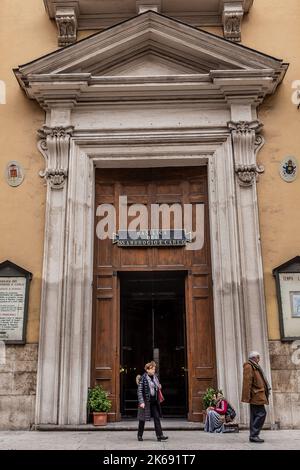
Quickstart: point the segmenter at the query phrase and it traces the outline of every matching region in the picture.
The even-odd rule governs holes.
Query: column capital
[[[236,121],[238,122],[230,121],[228,123],[228,127],[231,132],[232,138],[235,167],[235,172],[240,186],[247,187],[251,186],[258,180],[259,174],[264,173],[264,167],[257,164],[256,159],[258,152],[264,143],[264,138],[259,133],[263,126],[261,122],[257,120],[251,121]]]
[[[45,125],[38,132],[39,141],[38,144],[38,148],[44,157],[46,164],[46,169],[38,174],[48,183],[48,184],[51,189],[63,189],[68,175],[70,139],[73,133],[74,128],[73,126],[61,127],[50,127]]]
[[[260,121],[256,120],[250,121],[244,121],[240,120],[242,121],[229,121],[227,124],[230,131],[242,134],[250,133],[254,131],[256,133],[260,131],[262,129],[263,125]]]

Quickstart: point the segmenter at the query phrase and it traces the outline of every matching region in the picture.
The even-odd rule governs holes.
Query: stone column
[[[268,341],[267,322],[265,304],[260,236],[256,184],[259,174],[264,171],[263,167],[257,165],[256,156],[264,141],[259,132],[263,125],[257,120],[251,121],[229,121],[228,126],[232,135],[232,141],[234,156],[234,169],[236,176],[236,190],[238,225],[240,250],[240,263],[242,286],[242,300],[245,329],[246,351],[257,350],[261,353],[262,365],[268,378],[271,379],[271,374]],[[270,418],[273,423],[273,409],[271,404],[270,409]]]
[[[59,400],[61,332],[64,280],[64,256],[67,192],[67,184],[69,161],[70,140],[74,127],[52,127],[44,126],[38,133],[40,140],[38,146],[46,161],[46,170],[40,173],[47,183],[47,192],[46,213],[42,289],[38,368],[37,398],[36,407],[36,423],[49,424],[56,424],[58,420],[58,406]]]

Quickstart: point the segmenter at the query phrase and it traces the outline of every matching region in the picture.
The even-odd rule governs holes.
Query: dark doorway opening
[[[187,371],[185,317],[185,272],[157,272],[120,272],[121,298],[121,366],[120,370],[121,382],[121,414],[123,418],[137,417],[137,393],[136,376],[144,373],[144,364],[154,359],[158,366],[158,372],[162,383],[165,400],[162,407],[163,415],[167,417],[187,417]]]

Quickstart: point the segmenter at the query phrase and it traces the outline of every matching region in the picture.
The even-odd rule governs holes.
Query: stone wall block
[[[14,395],[32,395],[36,393],[36,374],[31,372],[15,372],[14,374],[13,385],[13,390],[12,390]]]

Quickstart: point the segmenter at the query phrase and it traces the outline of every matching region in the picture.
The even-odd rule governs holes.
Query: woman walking
[[[158,441],[164,441],[168,439],[168,437],[163,435],[160,421],[161,413],[160,401],[159,396],[161,396],[161,387],[157,375],[155,374],[156,370],[156,365],[153,360],[145,365],[145,372],[139,380],[138,385],[138,402],[139,406],[138,411],[138,418],[139,422],[138,433],[138,440],[143,442],[143,436],[145,421],[150,420],[153,416],[156,435]]]

